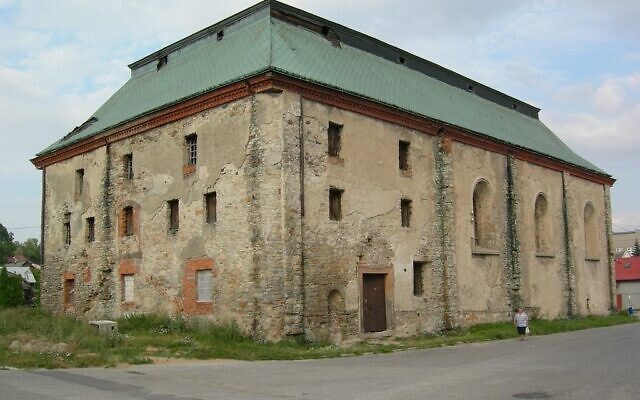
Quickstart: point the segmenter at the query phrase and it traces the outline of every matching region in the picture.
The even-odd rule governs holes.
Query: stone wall
[[[91,319],[146,312],[204,316],[218,322],[236,321],[243,330],[261,340],[276,340],[288,335],[305,334],[308,339],[339,340],[362,335],[363,273],[378,273],[385,276],[387,334],[408,335],[510,318],[514,307],[521,304],[543,317],[607,312],[613,299],[610,248],[610,204],[607,187],[494,152],[450,140],[445,129],[434,136],[306,99],[290,90],[271,90],[220,106],[46,167],[44,223],[45,252],[42,297],[44,307]],[[541,253],[535,246],[535,201],[542,192],[548,202],[550,247]],[[474,240],[473,192],[479,181],[486,185],[487,216],[482,222],[486,240],[480,247]],[[587,201],[596,209],[597,257],[585,257],[583,215]],[[213,301],[201,303],[196,300],[196,274],[200,268],[213,271]],[[328,123],[342,125],[340,155],[328,156]],[[342,189],[342,220],[329,219],[329,189]],[[195,133],[198,139],[198,163],[188,166],[185,136]],[[217,222],[206,222],[205,194],[216,191]],[[134,302],[123,302],[123,274],[134,275]],[[179,201],[179,230],[170,231],[168,201]],[[414,262],[423,264],[423,292],[414,296]],[[399,168],[399,141],[409,142],[409,170]],[[75,301],[65,307],[63,289],[65,279],[75,280]],[[86,241],[86,218],[96,218],[96,242]],[[402,227],[401,200],[411,200],[409,227]],[[71,214],[71,245],[64,245],[63,225],[66,212]],[[75,194],[75,170],[83,168],[85,172],[82,195]],[[132,207],[133,234],[125,233],[125,207]],[[133,154],[133,180],[125,176],[125,155]]]

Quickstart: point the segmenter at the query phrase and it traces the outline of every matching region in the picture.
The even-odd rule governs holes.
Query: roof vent
[[[168,56],[166,55],[163,56],[158,59],[157,68],[157,70],[159,70],[167,64],[168,60]]]
[[[400,56],[399,55],[398,60],[399,63],[404,65],[406,61],[404,57]]]
[[[470,92],[474,92],[474,86],[472,84],[468,84],[467,87],[467,91]]]
[[[224,35],[224,30],[221,30],[217,32],[217,40],[220,41],[223,39]]]

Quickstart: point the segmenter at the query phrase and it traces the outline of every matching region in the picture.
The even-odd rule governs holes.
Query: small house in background
[[[626,309],[630,306],[635,310],[640,308],[640,256],[633,257],[619,258],[615,260],[616,280],[616,293],[617,307],[619,310]]]

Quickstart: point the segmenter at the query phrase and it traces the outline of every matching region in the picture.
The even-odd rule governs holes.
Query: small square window
[[[329,214],[330,220],[338,221],[342,219],[341,202],[341,198],[344,191],[336,188],[330,188],[329,193]]]
[[[172,200],[167,202],[169,211],[169,231],[174,233],[178,231],[179,227],[179,200]]]
[[[408,171],[409,169],[409,152],[410,142],[404,141],[399,141],[399,169],[403,171]]]
[[[213,192],[205,194],[206,221],[207,223],[212,224],[216,223],[217,219],[217,196],[216,192]]]
[[[134,275],[131,274],[121,275],[122,302],[128,303],[132,303],[134,300]]]
[[[86,229],[87,237],[86,235],[87,242],[91,243],[95,241],[95,219],[94,217],[90,217],[86,219]]]
[[[329,121],[328,136],[328,152],[329,156],[335,157],[339,157],[341,146],[341,135],[343,126]]]
[[[197,270],[197,302],[212,302],[212,287],[213,279],[212,270]]]
[[[401,223],[402,227],[410,227],[411,211],[411,200],[407,199],[402,199],[401,202]]]

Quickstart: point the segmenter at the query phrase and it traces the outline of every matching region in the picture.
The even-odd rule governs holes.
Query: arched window
[[[584,211],[584,223],[585,245],[585,254],[586,258],[597,258],[598,252],[596,214],[595,209],[589,201],[585,206]]]
[[[475,186],[473,194],[473,207],[472,211],[473,225],[473,244],[478,247],[489,248],[491,247],[494,227],[492,221],[490,207],[490,189],[488,183],[482,179]]]
[[[535,239],[536,252],[541,253],[547,253],[551,251],[553,241],[551,227],[550,215],[548,209],[548,203],[544,194],[540,193],[537,197],[535,203],[534,219]]]

